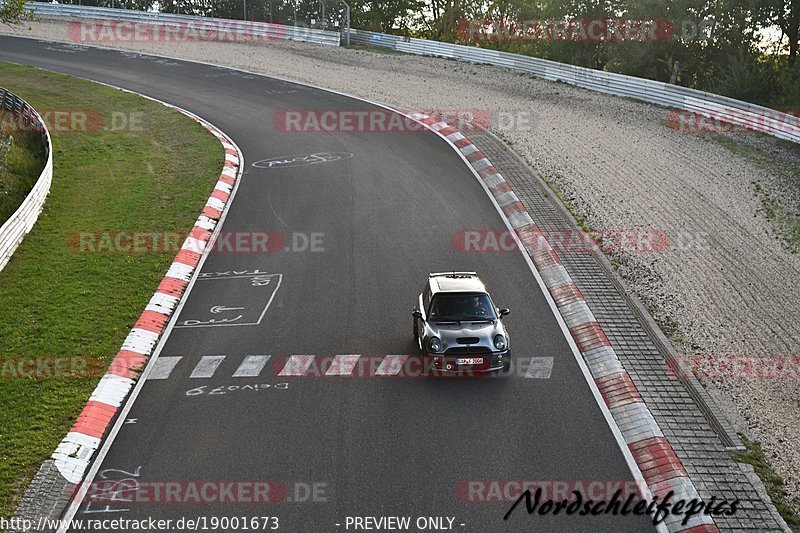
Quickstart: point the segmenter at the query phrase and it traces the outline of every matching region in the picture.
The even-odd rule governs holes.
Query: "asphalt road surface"
[[[246,168],[223,228],[224,232],[274,232],[284,239],[275,253],[237,253],[221,250],[210,255],[179,317],[168,341],[94,480],[105,498],[82,505],[76,519],[172,519],[205,517],[205,526],[227,531],[244,531],[243,523],[219,522],[222,517],[246,518],[249,529],[274,528],[274,519],[249,522],[252,517],[277,517],[280,531],[355,531],[355,517],[410,517],[408,530],[503,531],[638,531],[652,528],[648,517],[528,515],[522,505],[504,522],[511,501],[469,501],[519,495],[507,481],[545,481],[557,491],[594,480],[611,487],[633,476],[536,281],[519,253],[463,253],[452,240],[463,229],[505,230],[487,195],[456,153],[432,133],[381,132],[291,133],[276,131],[273,116],[285,109],[375,110],[364,102],[296,84],[207,65],[18,38],[0,37],[0,58],[117,85],[178,105],[207,119],[231,136],[243,151]],[[497,306],[512,308],[506,320],[517,369],[509,375],[484,379],[416,379],[408,369],[393,377],[373,375],[386,354],[415,354],[410,313],[429,271],[476,270],[487,283]],[[261,160],[325,152],[353,155],[314,165],[252,164]],[[339,358],[345,376],[322,375],[330,358],[341,353],[371,356],[348,373],[353,358]],[[281,375],[289,355],[317,355],[302,376]],[[524,378],[525,362],[533,358],[553,358],[550,377]],[[360,522],[382,531],[390,530],[386,523]],[[295,357],[292,368],[303,369],[307,360]]]

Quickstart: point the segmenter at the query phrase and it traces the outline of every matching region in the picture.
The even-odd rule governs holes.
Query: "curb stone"
[[[569,331],[583,356],[603,397],[650,489],[654,495],[663,495],[670,490],[675,490],[675,499],[701,499],[689,475],[642,398],[628,373],[624,368],[603,329],[585,303],[585,298],[562,264],[558,256],[510,186],[485,154],[467,137],[447,123],[423,113],[413,113],[409,116],[445,139],[463,155],[482,181],[517,235],[526,253],[531,259],[569,327]],[[719,531],[713,519],[704,513],[691,518],[685,526],[681,524],[682,516],[670,515],[664,523],[670,532],[712,533]],[[571,304],[582,302],[579,313],[571,312]],[[571,297],[564,299],[563,293],[569,293]]]
[[[239,169],[242,158],[239,149],[226,135],[211,124],[184,109],[163,102],[159,102],[199,123],[220,141],[225,151],[223,168],[212,193],[182,246],[146,307],[123,343],[120,350],[97,385],[75,423],[50,457],[42,465],[21,498],[13,518],[33,520],[36,525],[40,518],[59,519],[75,494],[104,438],[150,357],[175,310],[182,299],[191,278],[206,250],[215,228],[225,209],[239,175]],[[26,531],[51,532],[52,528],[37,528]],[[23,533],[22,529],[7,529],[8,533]]]

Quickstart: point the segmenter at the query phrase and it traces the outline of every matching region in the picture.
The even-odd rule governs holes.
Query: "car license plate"
[[[483,363],[483,358],[458,358],[456,361],[458,365],[478,365]]]

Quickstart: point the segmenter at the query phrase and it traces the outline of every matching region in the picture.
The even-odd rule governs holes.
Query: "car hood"
[[[457,324],[441,324],[429,323],[430,333],[440,338],[443,343],[445,350],[460,347],[465,347],[468,345],[458,343],[456,339],[470,337],[477,338],[478,342],[470,344],[470,346],[482,346],[494,350],[493,340],[496,334],[501,334],[508,337],[501,321],[497,319],[494,323],[486,322],[467,323]]]

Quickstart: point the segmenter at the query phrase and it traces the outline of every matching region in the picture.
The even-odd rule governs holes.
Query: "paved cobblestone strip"
[[[84,477],[94,456],[123,403],[132,389],[137,378],[152,354],[174,311],[178,305],[223,213],[237,179],[241,158],[239,150],[226,135],[198,117],[175,106],[163,104],[186,115],[199,123],[220,141],[225,151],[225,162],[215,187],[202,212],[153,296],[132,329],[72,427],[53,453],[50,459],[43,464],[20,502],[16,515],[27,518],[45,516],[51,518],[59,517]]]
[[[645,403],[601,327],[586,303],[583,294],[562,265],[558,256],[509,185],[484,153],[479,150],[469,138],[439,119],[420,113],[409,115],[448,140],[465,157],[492,195],[518,237],[545,283],[589,368],[596,383],[653,495],[664,495],[674,490],[674,499],[688,501],[701,499],[686,470]],[[670,531],[713,532],[719,531],[710,515],[701,514],[690,518],[686,525],[682,525],[683,515],[669,515],[664,522]]]

